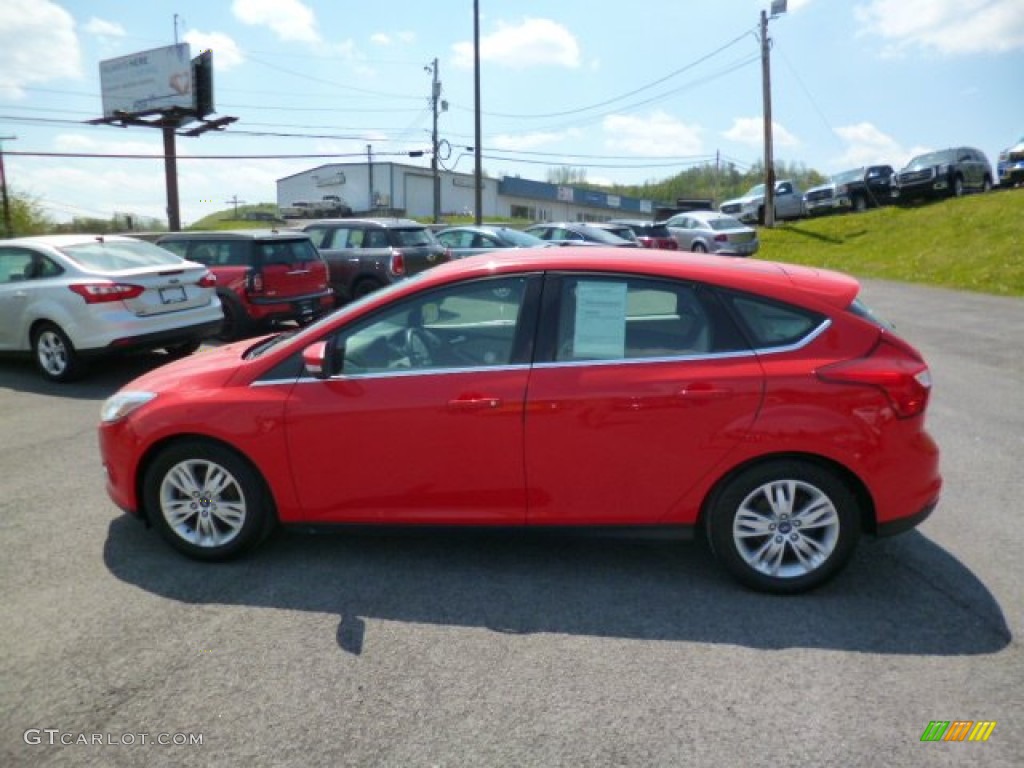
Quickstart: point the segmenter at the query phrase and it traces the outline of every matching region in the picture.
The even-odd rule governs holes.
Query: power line
[[[301,159],[363,157],[366,153],[356,152],[354,153],[320,153],[298,154],[206,155],[175,155],[178,160],[232,160],[265,159]],[[11,156],[74,158],[131,159],[150,160],[165,160],[165,154],[107,153],[17,151],[5,153]],[[375,152],[374,156],[401,157],[407,157],[411,156],[409,152]],[[419,152],[426,153],[426,149]]]

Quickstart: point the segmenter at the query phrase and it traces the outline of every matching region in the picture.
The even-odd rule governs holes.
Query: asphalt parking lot
[[[863,543],[851,566],[829,586],[803,597],[775,598],[746,592],[723,576],[702,544],[577,538],[280,534],[247,560],[213,566],[184,561],[141,525],[121,515],[105,495],[94,433],[101,401],[116,388],[161,361],[154,355],[119,361],[84,382],[63,387],[42,383],[28,363],[0,362],[0,591],[0,766],[262,765],[335,766],[743,766],[1018,766],[1024,763],[1024,657],[1018,637],[1024,628],[1024,526],[1018,522],[1024,449],[1024,301],[868,281],[865,299],[927,356],[936,382],[929,423],[943,450],[944,499],[920,530],[890,540]],[[922,733],[932,720],[997,721],[987,743],[921,743]]]

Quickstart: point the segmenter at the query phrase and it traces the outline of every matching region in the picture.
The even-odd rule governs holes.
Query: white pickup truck
[[[746,223],[760,223],[764,221],[763,212],[765,193],[765,184],[757,184],[739,198],[723,202],[720,206],[720,212],[733,216]],[[806,216],[806,210],[802,191],[791,181],[776,181],[774,205],[776,219],[799,218]]]
[[[293,201],[290,206],[284,206],[280,208],[281,214],[285,219],[315,219],[320,218],[343,217],[351,215],[352,209],[343,199],[336,195],[326,195],[319,201]]]

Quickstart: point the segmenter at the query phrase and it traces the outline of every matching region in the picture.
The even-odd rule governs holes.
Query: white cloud
[[[4,0],[0,5],[0,97],[19,98],[23,95],[22,87],[34,83],[40,83],[62,78],[77,78],[82,76],[79,43],[74,30],[74,20],[68,12],[49,0]]]
[[[861,26],[861,33],[879,36],[889,43],[886,54],[902,55],[914,49],[933,51],[946,55],[1005,52],[1024,48],[1024,3],[1019,0],[870,0],[865,4],[855,6],[854,13]]]
[[[905,164],[913,156],[928,150],[928,147],[914,146],[907,148],[869,122],[861,123],[837,128],[836,132],[847,145],[845,152],[835,160],[837,171],[867,165],[886,163],[898,168]]]
[[[702,150],[701,127],[694,125],[689,125],[661,111],[656,111],[646,116],[612,115],[605,118],[601,124],[606,136],[604,143],[607,149],[640,156],[662,156],[667,155],[690,156],[700,154]]]
[[[226,34],[214,32],[208,33],[192,29],[185,34],[184,40],[190,44],[192,56],[197,56],[202,50],[211,50],[213,54],[214,67],[215,71],[225,71],[238,66],[246,61],[236,42]]]
[[[382,46],[389,46],[398,43],[405,44],[409,44],[415,41],[416,36],[414,32],[408,31],[402,31],[393,34],[383,33],[376,33],[370,36],[370,41],[375,44]]]
[[[283,41],[317,42],[321,39],[316,27],[316,19],[312,10],[299,0],[233,0],[232,13],[243,23],[256,26],[265,26],[275,33]]]
[[[548,146],[567,139],[577,138],[581,135],[579,130],[574,129],[562,132],[538,132],[522,134],[502,134],[495,136],[488,141],[488,146],[494,149],[510,151],[523,151],[535,149],[544,146]]]
[[[93,16],[84,27],[85,31],[97,37],[121,37],[125,36],[126,32],[123,26],[117,23],[104,20]]]
[[[764,141],[764,123],[763,118],[758,117],[754,118],[735,118],[733,125],[723,136],[738,143],[754,147],[763,147]],[[799,146],[801,142],[779,123],[772,121],[772,131],[773,147],[778,148],[782,147],[791,148]]]
[[[499,23],[498,31],[480,38],[480,59],[500,64],[515,69],[524,69],[537,66],[557,66],[576,69],[581,63],[579,43],[568,29],[554,21],[546,19],[527,18],[518,25]],[[473,68],[473,42],[460,42],[453,46],[453,65],[460,68]]]

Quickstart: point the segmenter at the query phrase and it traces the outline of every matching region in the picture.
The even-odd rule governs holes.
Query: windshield
[[[859,168],[834,175],[832,178],[833,183],[837,184],[842,184],[863,179],[864,173],[864,168]]]
[[[182,267],[185,263],[181,257],[165,249],[143,241],[133,240],[106,240],[101,237],[92,242],[88,242],[60,247],[60,251],[84,268],[105,271],[115,271],[139,268],[166,266]]]
[[[929,153],[915,157],[907,166],[911,169],[922,169],[948,162],[950,159],[950,155],[949,151],[941,151]]]
[[[581,233],[585,233],[586,237],[590,240],[609,245],[620,245],[624,242],[626,242],[624,238],[618,236],[606,230],[599,228],[586,226],[580,228]]]
[[[758,184],[748,190],[744,195],[744,197],[752,197],[763,196],[765,192],[765,188],[764,184]]]

